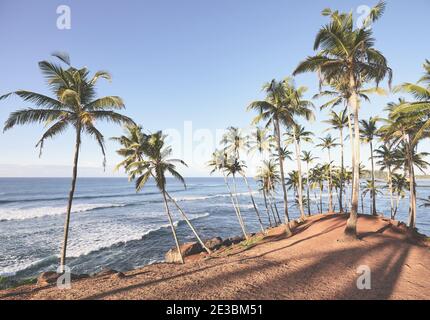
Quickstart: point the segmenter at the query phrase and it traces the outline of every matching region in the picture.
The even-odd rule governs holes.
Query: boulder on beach
[[[223,244],[223,239],[220,237],[216,237],[211,239],[210,239],[204,242],[205,246],[210,250],[218,250]]]
[[[119,273],[120,272],[109,268],[103,268],[93,276],[101,276],[99,277],[104,276],[111,275]]]
[[[60,274],[53,271],[47,271],[40,274],[37,279],[37,285],[46,285],[50,284],[55,283],[60,275]]]
[[[193,255],[198,254],[203,251],[203,249],[199,242],[189,242],[181,245],[180,246],[180,250],[182,254],[183,257],[185,257]],[[180,256],[178,252],[176,247],[171,249],[165,254],[165,262],[170,263],[177,263],[181,261]]]

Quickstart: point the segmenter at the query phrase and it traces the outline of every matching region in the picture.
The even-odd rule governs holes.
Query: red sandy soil
[[[285,239],[282,227],[271,229],[267,236],[247,246],[240,244],[231,249],[221,250],[210,257],[201,258],[190,257],[183,266],[161,263],[128,272],[123,278],[113,275],[95,277],[74,281],[70,290],[58,290],[55,285],[42,286],[29,285],[9,290],[0,291],[0,299],[239,299],[243,300],[250,299],[430,299],[430,248],[428,239],[418,237],[392,220],[360,215],[358,223],[359,240],[346,242],[341,241],[346,221],[345,215],[330,214],[315,216],[294,228],[294,236]],[[357,268],[363,264],[371,268],[371,290],[357,290],[356,282],[358,277]]]

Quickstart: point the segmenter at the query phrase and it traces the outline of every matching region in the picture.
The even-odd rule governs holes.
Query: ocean
[[[94,273],[105,267],[121,271],[126,271],[156,262],[164,261],[164,255],[174,244],[161,196],[155,185],[151,182],[139,193],[135,193],[134,184],[128,182],[126,178],[79,178],[72,211],[67,255],[68,259],[67,264],[74,273]],[[62,242],[63,230],[68,191],[70,187],[70,178],[0,178],[0,275],[20,279],[32,277],[46,270],[55,270],[57,266]],[[242,234],[222,178],[187,178],[187,190],[178,182],[168,178],[168,190],[187,214],[202,237],[207,239],[217,236],[225,238]],[[247,189],[242,181],[238,178],[238,190],[243,216],[249,232],[257,232],[259,227]],[[194,241],[193,235],[185,222],[171,204],[180,243]],[[430,216],[426,208],[418,207],[417,226],[420,232],[430,235]],[[378,196],[378,211],[388,216],[390,209],[389,195]],[[264,223],[268,223],[262,196],[258,194],[256,184],[250,180]],[[430,197],[430,182],[419,181],[418,198]],[[398,220],[407,221],[408,197],[400,202]],[[289,208],[292,219],[299,216],[297,208],[293,205]],[[370,198],[364,200],[365,214],[369,212]],[[282,196],[278,194],[277,199],[278,207],[282,213]],[[324,207],[327,208],[328,195],[324,193]],[[293,203],[293,194],[289,192],[290,204]],[[317,207],[313,202],[312,211],[317,213]]]

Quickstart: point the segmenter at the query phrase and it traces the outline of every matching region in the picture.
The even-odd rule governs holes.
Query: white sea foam
[[[70,230],[67,255],[70,258],[76,258],[104,248],[108,248],[114,245],[140,239],[144,236],[163,228],[169,228],[169,224],[144,224],[140,225],[123,223],[115,220],[109,220],[85,227],[81,225],[80,228]],[[10,257],[9,260],[14,262],[0,268],[0,275],[7,276],[12,276],[19,271],[32,267],[46,260],[32,260],[26,259],[24,260]],[[200,214],[189,214],[189,219],[194,220],[209,216],[208,212]],[[174,224],[177,228],[179,222],[183,219],[177,219],[181,216],[175,216],[176,220]],[[62,239],[51,239],[54,241]],[[57,259],[60,256],[56,255]]]
[[[66,213],[66,206],[51,207],[45,206],[44,207],[30,208],[0,208],[0,221],[9,220],[22,220],[38,218],[48,216],[60,215]],[[72,213],[79,213],[88,212],[92,210],[101,208],[122,207],[126,205],[122,204],[75,204],[72,208]]]

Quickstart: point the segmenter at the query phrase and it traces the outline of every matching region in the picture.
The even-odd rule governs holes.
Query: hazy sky
[[[254,115],[244,110],[250,101],[261,98],[261,85],[273,78],[280,79],[290,74],[301,60],[311,54],[315,35],[319,27],[328,20],[319,13],[327,7],[343,10],[352,10],[359,16],[357,9],[363,5],[373,6],[377,1],[280,0],[256,1],[245,0],[119,1],[42,1],[0,0],[0,37],[2,41],[0,65],[0,94],[21,88],[49,94],[37,64],[39,60],[49,59],[53,51],[67,51],[76,67],[87,66],[91,71],[108,70],[114,75],[112,83],[99,82],[99,95],[120,95],[126,102],[126,113],[149,130],[173,128],[183,133],[185,121],[192,121],[192,130],[187,123],[189,133],[181,136],[182,141],[175,151],[180,155],[188,150],[205,153],[214,147],[215,140],[201,144],[198,137],[231,126],[247,127]],[[428,56],[430,45],[428,38],[428,15],[430,4],[428,0],[390,1],[385,15],[374,27],[376,45],[385,55],[394,71],[394,84],[408,81],[415,82],[421,75],[423,62]],[[73,149],[73,135],[71,131],[45,144],[44,154],[40,159],[34,146],[43,131],[43,125],[16,128],[0,135],[0,176],[69,176]],[[82,176],[112,176],[112,168],[120,159],[115,153],[116,145],[107,141],[108,169],[103,173],[101,155],[94,141],[84,138],[81,156]],[[396,100],[393,96],[372,99],[372,103],[363,105],[362,118],[381,114],[386,102]],[[57,29],[57,7],[64,4],[71,7],[71,30]],[[0,102],[0,123],[4,122],[10,112],[18,108],[31,106],[15,98]],[[307,74],[296,77],[296,84],[309,86],[308,98],[319,91],[316,74]],[[181,171],[188,176],[206,176],[209,172],[200,161]],[[320,136],[325,126],[319,122],[327,117],[327,111],[317,112],[317,121],[305,126]],[[98,124],[106,138],[121,134],[121,128],[112,125]],[[363,146],[363,160],[367,160],[369,154],[367,146]],[[327,155],[313,148],[314,153],[324,160]],[[427,141],[421,148],[429,148]],[[349,151],[346,155],[349,164]]]

